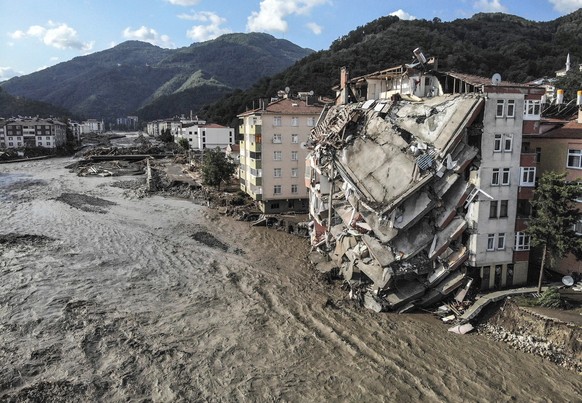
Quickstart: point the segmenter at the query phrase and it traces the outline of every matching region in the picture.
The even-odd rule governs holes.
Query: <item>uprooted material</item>
[[[468,226],[465,216],[468,207],[478,190],[466,176],[467,168],[479,152],[466,141],[468,129],[479,131],[479,123],[473,123],[483,107],[483,99],[475,95],[432,97],[421,103],[398,100],[371,101],[334,106],[325,111],[310,139],[313,149],[308,158],[310,168],[310,213],[313,219],[312,246],[330,258],[323,263],[329,271],[329,261],[333,262],[350,286],[352,295],[364,294],[365,305],[374,310],[395,310],[403,312],[414,308],[434,305],[470,282],[463,265],[469,255],[463,235]]]

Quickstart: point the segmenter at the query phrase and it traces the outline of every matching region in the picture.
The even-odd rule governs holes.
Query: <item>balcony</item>
[[[250,175],[248,182],[252,185],[259,187],[262,186],[262,178],[260,177]]]
[[[261,160],[259,159],[252,159],[252,158],[248,160],[248,166],[252,169],[260,170],[262,167]]]
[[[260,136],[262,132],[262,126],[258,124],[254,125],[239,125],[239,133],[247,135],[258,135]]]
[[[248,142],[247,145],[246,149],[251,152],[261,152],[262,147],[260,142]]]

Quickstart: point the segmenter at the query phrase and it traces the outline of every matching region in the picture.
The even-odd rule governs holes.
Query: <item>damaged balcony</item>
[[[469,254],[464,234],[469,226],[465,216],[476,188],[469,179],[471,165],[479,150],[470,144],[468,133],[480,130],[484,99],[476,94],[457,94],[429,98],[417,103],[401,99],[368,101],[330,107],[324,111],[309,141],[312,150],[307,161],[313,173],[306,183],[310,190],[310,210],[313,222],[312,245],[324,259],[319,259],[318,269],[322,271],[337,270],[350,285],[352,296],[360,295],[365,305],[374,310],[405,310],[432,305],[468,283],[464,266]]]

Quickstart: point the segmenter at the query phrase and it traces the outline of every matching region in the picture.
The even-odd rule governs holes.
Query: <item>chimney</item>
[[[340,105],[341,104],[347,104],[348,102],[348,97],[349,91],[348,87],[349,75],[349,71],[347,67],[343,66],[340,71],[340,96],[338,100]]]

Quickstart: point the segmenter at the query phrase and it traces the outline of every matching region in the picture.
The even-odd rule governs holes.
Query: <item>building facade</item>
[[[429,306],[455,291],[460,302],[469,287],[485,290],[507,288],[524,285],[528,281],[529,239],[524,232],[530,212],[529,201],[532,197],[536,174],[535,154],[522,151],[522,136],[539,130],[542,88],[504,82],[497,76],[486,78],[435,70],[436,59],[415,64],[398,66],[351,79],[342,71],[337,105],[324,111],[308,142],[312,150],[307,159],[306,183],[310,191],[310,214],[312,218],[312,246],[329,255],[323,266],[335,265],[352,287],[352,294],[362,294],[374,306],[402,309]]]
[[[39,147],[53,149],[63,146],[66,142],[66,124],[54,119],[47,119],[31,118],[29,119],[12,119],[5,122],[2,143],[5,148],[26,148]]]
[[[270,103],[263,107],[246,112],[238,116],[241,122],[239,132],[243,139],[240,144],[240,158],[239,175],[241,189],[252,197],[264,213],[273,213],[291,211],[308,211],[308,195],[304,183],[305,161],[308,151],[305,146],[310,132],[314,127],[323,107],[310,96],[300,99],[283,98]]]

